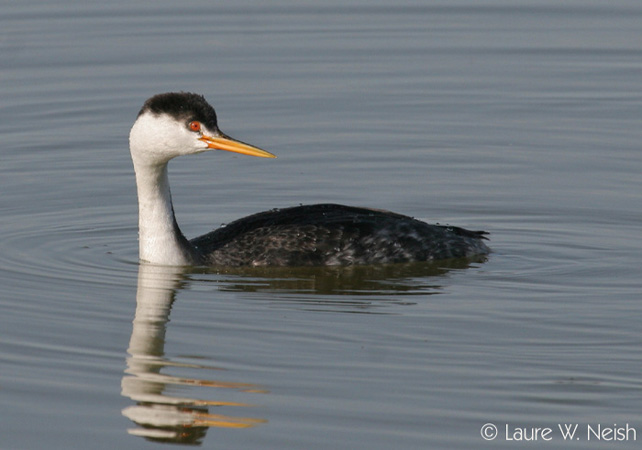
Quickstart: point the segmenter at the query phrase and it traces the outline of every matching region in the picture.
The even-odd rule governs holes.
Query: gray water
[[[34,2],[4,2],[0,19],[0,311],[0,449],[169,448],[159,442],[215,448],[261,449],[578,448],[638,448],[642,435],[642,276],[642,4],[637,1],[446,2],[352,1],[198,1]],[[425,220],[490,231],[493,252],[486,261],[379,268],[221,272],[200,269],[187,271],[138,266],[136,190],[127,145],[128,130],[146,97],[174,89],[202,93],[215,105],[223,131],[279,155],[275,161],[214,152],[173,161],[170,172],[177,219],[190,238],[252,212],[302,203],[333,202],[389,209]],[[534,444],[516,440],[537,428],[551,428]],[[562,424],[579,425],[573,439],[559,431]]]

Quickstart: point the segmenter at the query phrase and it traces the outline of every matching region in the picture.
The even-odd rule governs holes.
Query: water
[[[642,8],[638,2],[463,2],[257,2],[56,2],[5,3],[0,21],[1,230],[0,249],[0,448],[158,448],[163,440],[212,448],[474,448],[485,443],[479,431],[486,422],[498,426],[498,437],[489,445],[513,448],[528,444],[513,440],[522,429],[550,426],[552,441],[539,440],[540,448],[570,448],[557,424],[578,424],[579,446],[605,447],[587,427],[636,428],[636,437],[629,430],[617,448],[637,448],[642,428],[640,289],[642,202],[641,143]],[[315,202],[336,202],[390,209],[426,220],[491,231],[492,253],[487,261],[451,265],[317,270],[227,272],[154,270],[137,265],[136,199],[126,134],[145,98],[169,90],[199,91],[216,106],[223,131],[278,154],[276,161],[209,153],[172,162],[170,174],[178,219],[188,237],[263,209]]]

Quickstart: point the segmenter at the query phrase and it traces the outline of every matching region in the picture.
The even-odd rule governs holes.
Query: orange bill
[[[222,150],[252,156],[268,158],[277,158],[273,154],[261,149],[234,139],[222,133],[212,136],[204,135],[199,139],[207,144],[209,149]]]

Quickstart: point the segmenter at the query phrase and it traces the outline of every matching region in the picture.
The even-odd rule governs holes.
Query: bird
[[[168,162],[175,157],[217,150],[265,158],[277,158],[274,154],[226,135],[219,129],[216,112],[202,95],[186,92],[170,92],[155,95],[144,102],[131,129],[129,136],[130,151],[135,173],[139,211],[139,258],[141,262],[172,266],[333,266],[390,264],[474,257],[488,254],[490,250],[485,242],[488,232],[472,231],[453,226],[429,224],[411,217],[384,210],[331,204],[304,205],[268,210],[223,225],[204,235],[188,240],[181,232],[174,213],[168,175]]]

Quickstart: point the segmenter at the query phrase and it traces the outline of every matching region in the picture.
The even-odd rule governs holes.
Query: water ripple
[[[137,263],[135,234],[135,224],[123,226],[127,222],[118,211],[123,209],[115,205],[108,207],[96,207],[89,210],[62,210],[54,212],[16,215],[4,218],[4,236],[0,246],[0,271],[5,272],[14,283],[22,280],[27,282],[36,278],[56,280],[59,282],[121,284],[123,277],[132,277],[136,274],[127,266]]]

